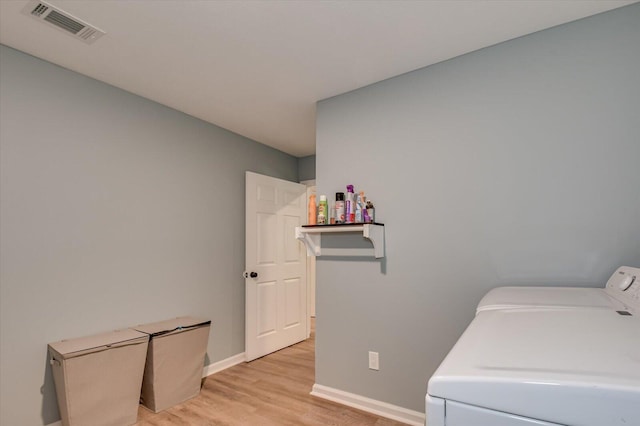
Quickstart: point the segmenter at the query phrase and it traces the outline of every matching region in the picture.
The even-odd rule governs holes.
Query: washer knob
[[[619,286],[619,288],[623,291],[624,291],[628,290],[635,281],[636,280],[636,276],[632,276],[628,275],[622,281]]]

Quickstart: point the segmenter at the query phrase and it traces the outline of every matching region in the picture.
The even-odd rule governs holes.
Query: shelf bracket
[[[365,224],[363,228],[363,237],[369,239],[374,247],[374,258],[380,258],[384,257],[384,226],[373,225],[369,224]]]
[[[320,256],[321,252],[321,234],[319,233],[312,234],[307,232],[304,232],[304,228],[300,227],[295,227],[295,234],[296,238],[300,240],[305,244],[307,251],[307,256]]]

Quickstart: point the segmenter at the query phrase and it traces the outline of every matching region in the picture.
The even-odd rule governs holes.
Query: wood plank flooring
[[[315,332],[312,327],[312,338],[249,363],[243,363],[207,377],[199,396],[165,411],[156,414],[140,406],[136,426],[222,426],[295,426],[356,425],[395,426],[404,424],[309,395],[315,380]]]

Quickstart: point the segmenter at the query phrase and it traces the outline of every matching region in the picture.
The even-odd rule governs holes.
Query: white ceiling
[[[21,13],[28,0],[0,0],[0,43],[153,100],[296,156],[309,155],[315,153],[315,105],[317,101],[500,42],[635,2],[633,1],[534,0],[328,1],[84,0],[52,0],[48,2],[108,33],[91,46]]]

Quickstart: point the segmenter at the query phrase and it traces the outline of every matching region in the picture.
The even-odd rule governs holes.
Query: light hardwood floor
[[[305,341],[249,363],[243,363],[207,377],[199,396],[165,411],[156,414],[140,406],[137,426],[166,426],[170,425],[199,426],[227,425],[232,426],[266,426],[305,425],[314,426],[337,425],[360,425],[395,426],[404,424],[309,395],[315,378],[315,333],[313,328],[311,338]]]

